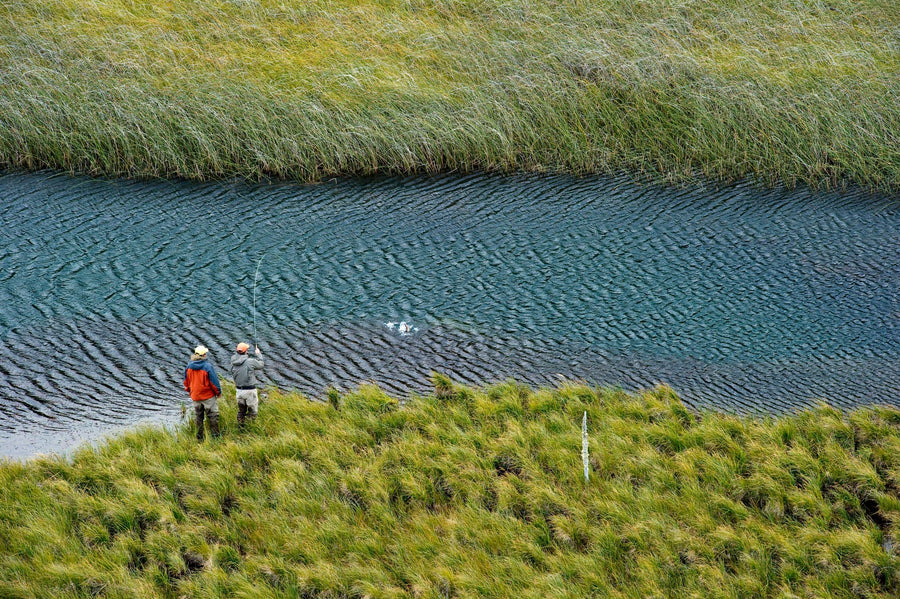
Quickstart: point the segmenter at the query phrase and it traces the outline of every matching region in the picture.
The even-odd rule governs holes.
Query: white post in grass
[[[584,478],[587,483],[589,479],[589,459],[588,444],[587,421],[587,414],[585,410],[583,417],[582,428],[582,452],[581,452],[584,470]]]

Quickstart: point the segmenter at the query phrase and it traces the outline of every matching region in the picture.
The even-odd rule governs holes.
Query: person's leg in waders
[[[205,438],[204,425],[205,407],[203,406],[203,402],[196,401],[194,403],[195,417],[196,437],[198,442],[202,442]]]
[[[258,390],[254,388],[247,389],[243,388],[237,390],[236,394],[238,410],[237,420],[239,429],[243,429],[246,421],[252,421],[257,417],[258,411]]]
[[[241,390],[237,390],[236,394],[237,398],[237,423],[239,431],[244,429],[245,419],[247,411],[247,407],[246,403],[242,401]]]
[[[219,423],[219,414],[217,408],[215,412],[211,412],[207,415],[211,436],[214,438],[219,438],[220,434]]]

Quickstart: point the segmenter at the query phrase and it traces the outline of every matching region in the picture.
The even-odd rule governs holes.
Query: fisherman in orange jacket
[[[219,414],[217,399],[221,394],[221,386],[213,367],[207,360],[208,349],[201,345],[196,347],[189,363],[186,368],[183,384],[186,391],[189,392],[194,405],[197,434],[197,440],[201,443],[204,439],[204,416],[208,420],[211,437],[219,437]]]

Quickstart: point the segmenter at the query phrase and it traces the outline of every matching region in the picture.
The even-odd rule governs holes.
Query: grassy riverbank
[[[561,170],[576,173],[620,172],[680,181],[698,175],[716,179],[751,178],[830,185],[847,180],[870,187],[900,187],[900,4],[884,0],[787,0],[695,2],[646,1],[408,0],[190,0],[145,2],[130,0],[7,0],[0,7],[0,167],[69,169],[92,174],[190,178],[270,176],[312,181],[332,175],[482,170]]]
[[[765,420],[714,414],[693,415],[664,387],[639,395],[572,385],[534,391],[509,382],[479,390],[439,382],[434,396],[413,399],[404,407],[375,388],[365,387],[322,404],[272,392],[250,432],[234,431],[233,388],[224,403],[224,438],[198,446],[187,429],[170,432],[148,429],[121,436],[96,449],[79,451],[71,460],[44,458],[21,464],[0,464],[0,597],[512,597],[688,597],[890,597],[900,592],[900,559],[895,544],[900,527],[900,411],[871,407],[844,414],[825,407],[791,416]],[[582,412],[589,417],[591,479],[585,483],[580,460]]]

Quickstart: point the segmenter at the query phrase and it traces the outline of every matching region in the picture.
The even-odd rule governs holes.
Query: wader
[[[205,438],[204,425],[204,416],[208,421],[211,436],[215,438],[219,437],[219,412],[217,402],[217,398],[214,397],[209,399],[201,401],[194,401],[196,433],[198,442],[202,442]]]
[[[252,420],[256,418],[258,411],[258,390],[254,387],[240,387],[236,389],[237,410],[237,421],[239,430],[244,429],[245,420]]]

